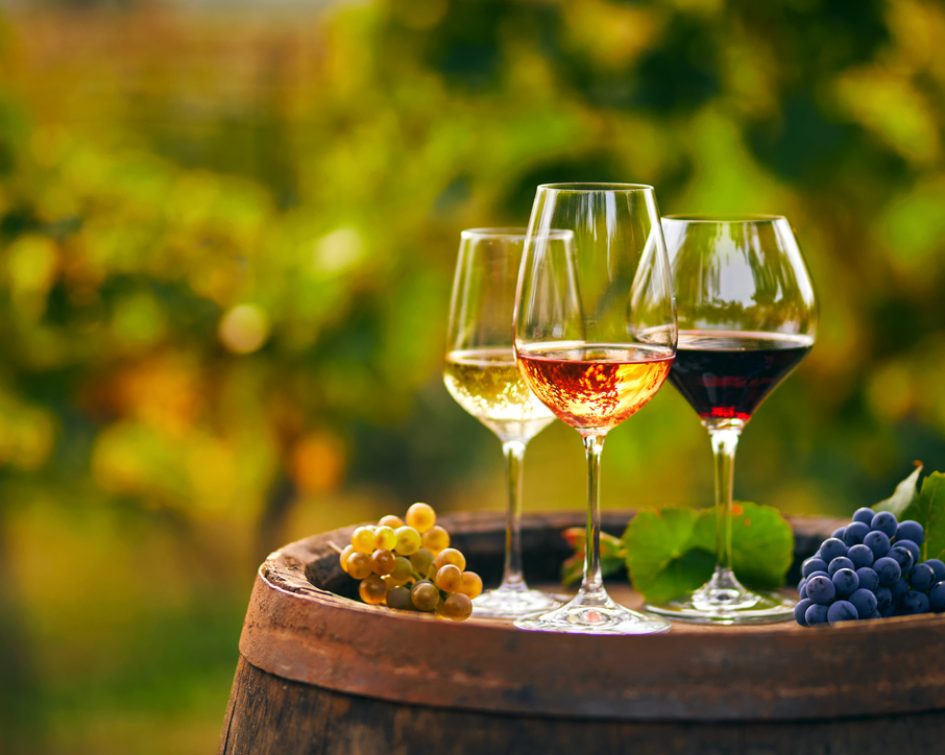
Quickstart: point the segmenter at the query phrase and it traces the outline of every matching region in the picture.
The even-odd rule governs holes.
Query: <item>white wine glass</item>
[[[619,606],[605,591],[600,566],[600,462],[606,433],[640,410],[656,393],[667,378],[674,357],[677,335],[670,268],[660,225],[654,190],[644,184],[550,184],[537,187],[518,286],[515,317],[515,348],[520,367],[528,385],[551,410],[583,437],[588,470],[586,540],[583,580],[576,597],[560,608],[515,622],[524,629],[599,634],[639,634],[669,630],[667,621]],[[572,232],[567,247],[551,243],[553,228]]]
[[[546,610],[560,604],[552,595],[528,588],[523,574],[521,532],[522,474],[527,443],[554,420],[554,415],[535,397],[520,375],[514,356],[512,319],[517,278],[525,239],[525,229],[483,228],[462,231],[452,294],[443,382],[459,405],[493,432],[501,441],[507,469],[507,510],[503,575],[500,587],[485,592],[474,600],[474,615],[486,618],[514,618]],[[563,246],[566,236],[559,233],[555,242]]]

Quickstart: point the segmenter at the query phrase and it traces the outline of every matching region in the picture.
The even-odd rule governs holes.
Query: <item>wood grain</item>
[[[353,527],[292,543],[271,555],[261,567],[252,594],[240,643],[241,654],[251,666],[280,678],[337,692],[412,705],[531,717],[549,716],[630,721],[744,721],[811,720],[945,709],[945,664],[932,662],[945,648],[945,616],[924,616],[855,623],[808,631],[790,623],[746,628],[699,627],[679,623],[666,635],[603,637],[523,632],[503,623],[472,620],[457,625],[416,614],[369,607],[352,600],[354,582],[340,571],[332,544],[345,544]],[[582,522],[581,514],[528,515],[523,528],[526,560],[534,580],[553,581],[566,551],[560,530]],[[474,568],[493,578],[498,574],[502,548],[502,517],[496,514],[454,516],[447,525]],[[798,559],[809,554],[836,523],[824,520],[795,521]],[[628,513],[610,513],[604,527],[619,532],[627,521]],[[236,702],[241,678],[237,677],[230,718],[248,715]]]
[[[626,753],[634,755],[724,755],[742,753],[761,755],[844,755],[930,755],[941,752],[945,732],[945,712],[820,721],[752,722],[622,721],[490,715],[485,713],[416,706],[351,696],[273,676],[240,659],[220,749],[224,755],[292,755],[299,752],[314,755],[444,755],[525,754]]]

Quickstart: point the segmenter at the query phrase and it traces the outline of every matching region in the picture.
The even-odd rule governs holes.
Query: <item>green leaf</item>
[[[584,561],[584,552],[580,551],[574,553],[562,563],[561,572],[561,581],[564,586],[568,586],[579,582],[582,577]]]
[[[913,502],[902,514],[901,519],[913,519],[922,524],[925,530],[925,541],[922,547],[922,559],[933,558],[943,558],[945,554],[945,474],[938,472],[933,472],[923,480],[920,492]]]
[[[783,587],[786,574],[793,560],[794,536],[791,526],[776,508],[747,502],[741,503],[736,502],[733,506],[733,567],[738,579],[749,587],[763,589]]]
[[[915,501],[918,495],[918,480],[923,468],[923,463],[916,461],[914,471],[898,484],[891,496],[877,503],[872,507],[874,511],[888,511],[894,514],[898,519],[903,517],[904,513]]]
[[[635,586],[649,600],[656,602],[666,601],[697,588],[711,576],[715,560],[711,540],[705,543],[705,527],[700,527],[703,511],[691,509],[665,509],[659,512],[641,512],[633,518],[623,536],[627,554],[626,563]]]
[[[711,575],[715,562],[715,515],[713,510],[665,509],[658,513],[646,512],[637,515],[623,536],[627,551],[627,565],[634,584],[649,601],[662,602],[684,594],[702,585]],[[748,502],[733,505],[733,564],[737,577],[749,586],[757,588],[774,588],[783,586],[786,573],[792,562],[794,541],[792,528],[777,509]]]
[[[564,531],[563,535],[571,547],[575,548],[575,553],[563,562],[561,573],[562,583],[566,586],[579,582],[583,575],[584,560],[585,556],[584,550],[586,530],[582,527],[573,527]],[[601,556],[601,569],[603,577],[612,576],[617,573],[624,567],[625,555],[622,541],[618,538],[605,532],[601,532],[600,536]]]

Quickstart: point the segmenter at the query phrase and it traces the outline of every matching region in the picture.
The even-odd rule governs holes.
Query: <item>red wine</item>
[[[758,406],[809,351],[813,343],[812,337],[772,333],[705,330],[701,331],[680,331],[677,353],[670,375],[671,382],[703,419],[718,418],[733,418],[748,421]]]
[[[666,380],[673,357],[670,348],[643,346],[630,347],[601,344],[576,344],[572,343],[528,345],[518,350],[518,360],[522,374],[532,391],[564,422],[578,429],[610,428],[624,421],[646,404]]]

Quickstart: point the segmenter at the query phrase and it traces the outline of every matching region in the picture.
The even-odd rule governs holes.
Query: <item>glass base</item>
[[[473,600],[473,616],[477,618],[498,619],[515,619],[551,610],[563,604],[569,598],[562,596],[558,596],[531,589],[513,589],[506,587],[501,587],[484,592]]]
[[[616,603],[604,591],[590,595],[579,593],[574,599],[557,609],[537,616],[523,618],[514,623],[517,628],[534,631],[577,633],[597,635],[615,635],[644,634],[664,632],[670,630],[670,624],[656,617],[646,615],[629,609]]]
[[[795,602],[788,597],[775,592],[753,592],[744,587],[733,577],[720,586],[714,579],[689,596],[660,605],[646,604],[646,610],[679,621],[727,625],[773,623],[793,619]]]

